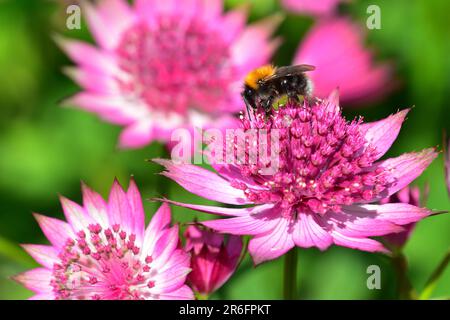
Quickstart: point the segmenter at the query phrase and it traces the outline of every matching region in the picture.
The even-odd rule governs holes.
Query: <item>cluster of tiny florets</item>
[[[152,278],[156,271],[152,269],[153,258],[148,256],[141,262],[140,255],[140,248],[135,244],[136,236],[121,229],[119,225],[115,225],[110,228],[104,229],[98,224],[91,224],[86,232],[82,230],[76,233],[76,239],[69,238],[59,254],[60,262],[53,265],[53,278],[51,282],[56,299],[142,299],[151,294],[144,288],[153,288],[155,284]]]
[[[259,112],[250,117],[241,117],[244,129],[266,129],[269,134],[278,128],[279,139],[278,156],[278,171],[272,175],[261,175],[261,169],[270,164],[241,164],[240,169],[243,175],[250,178],[258,184],[257,188],[242,181],[233,181],[232,185],[244,191],[248,199],[255,203],[279,202],[288,214],[298,209],[302,212],[308,211],[323,214],[330,210],[339,212],[342,205],[348,205],[359,202],[369,201],[384,191],[390,182],[390,175],[385,169],[375,166],[376,150],[367,143],[361,128],[362,119],[356,119],[350,122],[346,121],[338,107],[319,99],[314,102],[297,103],[292,101],[274,111],[268,116]]]
[[[148,24],[140,23],[133,26],[125,32],[116,51],[119,61],[119,65],[124,74],[119,81],[121,90],[129,96],[140,99],[150,106],[157,106],[163,110],[170,110],[182,113],[195,101],[196,107],[207,109],[216,101],[223,99],[224,90],[234,78],[234,71],[230,64],[229,50],[227,45],[217,33],[206,29],[200,21],[194,20],[182,26],[176,18],[161,17],[155,20],[154,30],[150,30]]]

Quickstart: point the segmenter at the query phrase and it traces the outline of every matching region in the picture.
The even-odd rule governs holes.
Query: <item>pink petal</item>
[[[244,29],[248,14],[248,6],[241,6],[234,10],[226,13],[223,18],[223,22],[226,27],[227,32],[223,34],[224,38],[226,42],[231,44],[240,34]]]
[[[167,228],[170,224],[171,215],[171,211],[169,205],[165,203],[163,203],[154,215],[148,227],[148,230],[153,233],[157,233]]]
[[[112,55],[100,50],[96,47],[87,43],[75,40],[69,40],[59,36],[56,36],[55,40],[65,53],[77,64],[90,70],[96,71],[100,73],[111,75],[120,73],[116,62]]]
[[[66,242],[69,238],[74,238],[74,233],[72,227],[67,223],[61,220],[44,216],[37,214],[33,214],[43,232],[52,245],[56,247],[56,248],[60,248],[64,246]]]
[[[238,235],[256,235],[271,231],[278,225],[279,219],[280,207],[271,209],[254,214],[232,218],[211,220],[202,222],[200,223],[221,233],[228,233]]]
[[[377,215],[377,211],[360,210],[359,212],[354,210],[352,211],[347,211],[343,208],[343,212],[331,212],[326,215],[326,219],[331,222],[334,230],[343,235],[350,237],[361,238],[377,236],[381,236],[392,233],[397,233],[403,231],[404,229],[390,221],[383,219]]]
[[[154,0],[135,0],[135,10],[141,17],[144,21],[148,19],[162,15],[167,15],[169,16],[174,15],[182,4],[183,3],[176,0],[168,0],[164,1]]]
[[[170,260],[159,269],[158,270],[159,275],[161,275],[165,274],[170,277],[173,269],[175,271],[181,268],[182,269],[184,270],[180,276],[182,278],[184,278],[186,274],[185,274],[188,269],[189,269],[190,263],[190,255],[187,253],[182,249],[177,249],[172,252],[172,254]]]
[[[214,286],[211,288],[211,292],[218,290],[234,273],[238,265],[239,261],[241,257],[242,247],[243,246],[241,237],[234,236],[230,236],[226,248],[226,252],[222,249],[219,255],[218,260],[215,264],[212,273],[212,282]]]
[[[245,29],[231,47],[231,51],[232,59],[236,65],[242,68],[246,68],[244,72],[248,72],[262,65],[267,63],[274,52],[280,44],[280,39],[273,41],[268,45],[267,42],[271,35],[283,19],[280,15],[274,15],[251,25]]]
[[[417,178],[431,163],[436,158],[438,154],[433,148],[429,148],[417,153],[408,153],[398,157],[388,159],[377,164],[377,165],[391,173],[394,181],[390,187],[377,198],[372,200],[375,201],[380,200],[393,194],[404,188]]]
[[[386,253],[389,251],[384,248],[382,244],[374,240],[367,238],[363,238],[349,237],[342,234],[336,231],[332,231],[331,234],[333,238],[334,243],[337,245],[359,250],[371,252],[382,252]]]
[[[88,111],[99,114],[101,118],[112,123],[122,125],[129,125],[139,118],[144,118],[148,115],[148,111],[144,110],[138,105],[131,105],[120,96],[101,95],[88,92],[81,92],[63,102],[63,106],[76,106]]]
[[[98,223],[104,228],[109,227],[109,222],[107,212],[107,205],[105,201],[101,195],[89,188],[86,184],[82,182],[83,206],[88,214],[92,217],[92,219]]]
[[[49,293],[40,293],[33,296],[28,299],[29,300],[55,300],[55,295],[51,292],[47,292]]]
[[[268,188],[256,183],[253,179],[243,176],[239,168],[232,164],[220,164],[214,163],[211,159],[210,161],[212,166],[217,173],[229,181],[243,182],[249,186],[253,189],[263,190]]]
[[[379,158],[383,156],[390,148],[396,139],[400,131],[403,122],[410,109],[406,109],[388,117],[388,118],[376,122],[363,124],[360,129],[364,132],[366,132],[365,135],[366,140],[370,146],[376,148],[377,152],[378,150],[377,157]]]
[[[229,208],[213,206],[201,205],[188,204],[174,201],[166,199],[155,199],[183,207],[198,211],[220,215],[227,216],[246,216],[250,214],[256,214],[262,212],[271,208],[275,205],[272,204],[268,204],[251,207],[241,208]]]
[[[402,203],[386,203],[388,204],[376,205],[369,205],[371,204],[363,205],[347,206],[343,208],[345,212],[353,216],[359,215],[360,216],[367,216],[368,219],[372,218],[374,219],[388,221],[400,225],[404,225],[416,222],[432,214],[433,212],[426,208],[420,208],[410,204]]]
[[[389,85],[390,75],[390,66],[386,64],[379,66],[374,66],[372,55],[364,46],[364,37],[362,27],[345,18],[333,18],[321,20],[310,30],[301,44],[294,60],[294,64],[310,64],[315,66],[316,70],[308,74],[314,84],[314,95],[325,98],[331,90],[339,87],[343,102],[361,102],[371,100],[379,97],[393,88]]]
[[[168,262],[173,253],[176,249],[179,243],[178,233],[179,231],[177,224],[169,229],[163,231],[161,237],[157,241],[153,251],[151,254],[157,259],[153,262],[152,266],[158,269],[160,268]]]
[[[169,293],[167,293],[159,295],[159,299],[166,300],[192,300],[194,299],[194,295],[191,289],[186,285],[184,285],[178,289]]]
[[[28,289],[34,292],[39,293],[48,293],[52,292],[52,288],[50,284],[52,277],[52,273],[50,270],[43,268],[37,268],[22,273],[12,278],[16,281],[20,283]]]
[[[165,167],[167,171],[162,173],[164,175],[170,178],[179,184],[184,188],[190,192],[207,199],[229,204],[250,204],[251,202],[246,199],[243,191],[232,187],[229,182],[212,172],[194,165],[186,164],[181,164],[179,165],[169,160],[159,159],[154,159],[153,161]]]
[[[138,239],[138,243],[142,243],[145,230],[145,214],[142,201],[141,195],[133,178],[131,178],[128,190],[127,191],[127,195],[129,204],[134,217],[133,222],[134,222],[133,229]]]
[[[146,230],[145,230],[143,247],[141,253],[142,256],[145,260],[145,257],[152,254],[157,241],[163,233],[161,232],[166,229],[170,226],[171,214],[170,208],[167,203],[163,203],[156,213],[155,213]]]
[[[403,247],[406,243],[411,235],[411,234],[414,229],[416,224],[415,223],[411,223],[404,226],[404,231],[398,233],[394,233],[383,236],[383,240],[391,246],[393,246],[399,248]]]
[[[162,269],[158,269],[158,274],[155,283],[155,287],[151,289],[152,293],[169,293],[183,286],[186,280],[186,276],[190,271],[189,265],[190,259],[189,255],[182,250],[177,250],[173,252],[173,253],[169,261],[164,265]]]
[[[231,257],[240,256],[242,249],[243,244],[242,243],[242,237],[236,236],[230,236],[228,240],[228,242],[226,246],[226,250],[229,257]]]
[[[321,250],[325,250],[333,243],[333,239],[325,229],[323,225],[316,220],[313,214],[300,213],[295,224],[293,234],[293,239],[296,245],[303,248],[316,247]]]
[[[345,1],[350,1],[348,0],[319,0],[321,1],[313,0],[282,0],[282,3],[285,8],[291,11],[302,14],[309,14],[315,16],[320,16],[329,15],[335,12],[338,4]]]
[[[69,67],[64,69],[64,73],[72,79],[78,84],[82,87],[91,92],[99,94],[120,94],[120,91],[116,81],[110,74],[101,73],[96,70],[92,70],[85,68],[77,68]]]
[[[108,214],[109,220],[111,225],[118,224],[126,231],[132,233],[136,235],[139,230],[135,230],[134,225],[135,213],[130,209],[132,209],[128,200],[128,196],[127,195],[120,184],[117,179],[115,179],[109,196],[108,203]],[[139,221],[144,217],[138,216]]]
[[[202,0],[202,4],[201,9],[202,17],[208,21],[210,21],[214,22],[214,20],[219,18],[223,10],[223,0]]]
[[[137,148],[142,147],[146,145],[153,140],[154,136],[153,132],[154,130],[154,126],[153,122],[149,119],[145,119],[145,120],[134,123],[124,129],[120,135],[119,140],[119,146],[122,148]]]
[[[105,49],[113,49],[118,45],[123,31],[128,26],[133,22],[134,18],[130,9],[124,0],[103,0],[95,7],[86,2],[83,3],[83,10],[86,15],[89,28],[97,42]]]
[[[292,236],[292,230],[290,231],[291,226],[290,225],[291,221],[284,218],[279,218],[277,226],[271,231],[252,238],[249,243],[248,249],[250,254],[252,257],[255,264],[259,264],[265,261],[277,258],[284,254],[295,246]]]
[[[53,268],[53,265],[59,261],[58,254],[59,252],[53,246],[43,245],[26,244],[22,246],[27,253],[37,262],[41,265],[49,269]]]
[[[72,227],[75,232],[82,230],[87,229],[89,225],[97,223],[87,213],[83,207],[72,201],[60,195],[60,200],[66,218],[69,223]]]

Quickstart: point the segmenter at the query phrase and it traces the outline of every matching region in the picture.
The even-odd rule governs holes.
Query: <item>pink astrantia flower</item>
[[[261,175],[262,170],[271,164],[212,164],[218,174],[193,165],[180,165],[168,160],[155,160],[166,168],[164,174],[192,193],[211,200],[233,205],[256,205],[242,208],[228,208],[170,202],[193,209],[221,215],[229,218],[202,222],[206,226],[224,233],[253,236],[249,243],[249,251],[256,263],[277,258],[295,246],[307,248],[314,247],[324,250],[333,244],[366,251],[386,251],[382,244],[370,238],[405,230],[401,226],[420,220],[432,213],[428,210],[404,203],[372,204],[397,192],[409,184],[423,172],[437,155],[433,148],[421,152],[404,154],[400,157],[379,161],[395,140],[408,110],[402,111],[378,122],[364,123],[360,118],[349,122],[344,119],[339,108],[336,93],[327,100],[319,100],[309,103],[290,103],[275,110],[267,120],[263,113],[242,121],[244,129],[253,128],[266,129],[270,133],[277,128],[280,136],[279,147],[279,171],[272,175]]]
[[[247,26],[245,24],[247,13],[243,7],[223,14],[222,0],[136,0],[132,7],[124,0],[103,0],[95,7],[86,3],[83,9],[89,27],[96,42],[96,46],[73,40],[58,40],[64,50],[76,64],[76,68],[68,69],[68,74],[85,90],[68,100],[66,104],[73,105],[98,114],[105,120],[125,127],[120,137],[120,146],[125,147],[141,147],[154,140],[166,142],[170,140],[172,129],[182,127],[213,127],[218,128],[231,126],[234,118],[229,115],[239,110],[241,101],[240,96],[241,80],[250,70],[267,62],[280,41],[269,39],[279,20],[278,16]]]
[[[51,245],[23,245],[24,249],[43,267],[27,271],[14,278],[36,294],[30,299],[97,299],[114,300],[137,299],[193,299],[193,292],[184,282],[189,271],[189,255],[179,248],[178,226],[170,227],[170,207],[166,204],[161,206],[146,229],[144,212],[139,191],[132,179],[128,191],[124,191],[116,180],[114,184],[107,202],[97,193],[83,184],[83,207],[61,196],[61,201],[64,213],[68,222],[36,214],[35,217]]]
[[[288,10],[298,13],[303,14],[307,14],[315,16],[322,16],[329,15],[335,13],[337,7],[339,3],[344,2],[348,2],[351,0],[323,0],[319,1],[315,0],[282,0],[283,6]]]
[[[185,250],[191,253],[191,272],[188,276],[188,281],[194,290],[202,295],[209,295],[217,290],[229,279],[236,269],[242,250],[242,239],[238,236],[229,236],[226,241],[224,236],[206,228],[192,225],[188,227],[185,233],[186,243]]]
[[[364,47],[363,31],[361,27],[345,18],[336,18],[320,21],[312,28],[301,43],[294,59],[294,64],[310,64],[315,66],[316,70],[308,74],[312,80],[314,95],[324,98],[335,88],[339,87],[342,101],[346,103],[361,103],[380,98],[384,92],[385,93],[392,89],[393,85],[390,81],[390,64],[385,64],[374,65],[372,53]]]
[[[392,203],[405,203],[410,204],[417,207],[421,205],[421,193],[419,187],[405,187],[405,188],[385,199],[380,202],[381,204]],[[387,235],[383,236],[383,240],[387,243],[389,247],[398,248],[402,248],[405,244],[409,238],[415,226],[415,222],[404,226],[404,231],[397,233]],[[426,190],[424,197],[426,197],[428,192]]]

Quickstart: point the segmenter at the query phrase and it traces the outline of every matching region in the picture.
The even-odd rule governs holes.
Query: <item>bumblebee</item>
[[[303,72],[315,70],[314,66],[301,64],[301,65],[277,67],[270,65],[266,65],[258,68],[250,72],[246,77],[244,81],[244,91],[241,93],[247,109],[247,112],[250,116],[250,109],[256,110],[261,106],[267,115],[272,110],[272,106],[275,101],[286,94],[288,99],[292,99],[298,101],[298,95],[309,96],[311,92],[311,85],[309,80]]]

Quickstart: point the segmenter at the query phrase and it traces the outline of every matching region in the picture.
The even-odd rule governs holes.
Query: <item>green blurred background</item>
[[[156,175],[161,168],[144,160],[163,155],[163,147],[155,143],[141,150],[123,151],[117,149],[116,143],[120,128],[102,122],[94,115],[75,109],[59,107],[59,101],[78,91],[77,86],[61,73],[61,67],[71,64],[51,39],[53,34],[58,33],[73,37],[90,39],[89,32],[85,26],[78,32],[65,29],[65,7],[59,5],[64,1],[26,0],[0,0],[0,208],[0,299],[20,299],[29,297],[31,293],[7,278],[36,265],[19,247],[18,243],[47,243],[30,213],[37,212],[52,216],[62,217],[58,193],[80,202],[80,179],[106,196],[115,176],[125,185],[133,173],[145,199],[163,193],[182,201],[205,203],[197,197],[190,195],[175,184]],[[368,30],[368,43],[377,49],[377,58],[395,61],[397,75],[402,84],[401,88],[379,103],[345,111],[349,117],[362,113],[367,120],[375,120],[386,116],[400,108],[415,106],[398,139],[388,156],[432,146],[442,147],[442,133],[445,128],[449,131],[450,53],[449,23],[450,2],[445,0],[397,1],[356,1],[341,8],[341,12],[364,24],[368,4],[379,4],[382,15],[382,30]],[[395,280],[391,266],[384,256],[337,247],[333,247],[322,253],[315,249],[299,250],[299,294],[302,299],[371,299],[395,297]],[[450,246],[450,215],[440,215],[420,222],[406,248],[406,253],[410,263],[409,274],[415,287],[420,290],[431,272]],[[282,259],[266,263],[255,268],[247,258],[234,276],[214,297],[236,299],[281,299]],[[277,64],[290,64],[297,45],[314,20],[286,12],[286,18],[277,32],[285,40],[274,59]],[[450,210],[450,202],[446,192],[443,171],[443,160],[441,155],[415,184],[430,183],[430,195],[428,205],[431,209]],[[252,0],[251,21],[284,10],[276,0]],[[380,265],[382,272],[382,290],[368,290],[366,286],[366,268],[373,264]],[[450,270],[446,270],[432,297],[450,296]],[[174,220],[186,222],[194,218],[193,212],[173,207]],[[146,211],[149,219],[158,204],[145,201]],[[228,0],[225,7],[230,8],[243,2],[236,0]]]

